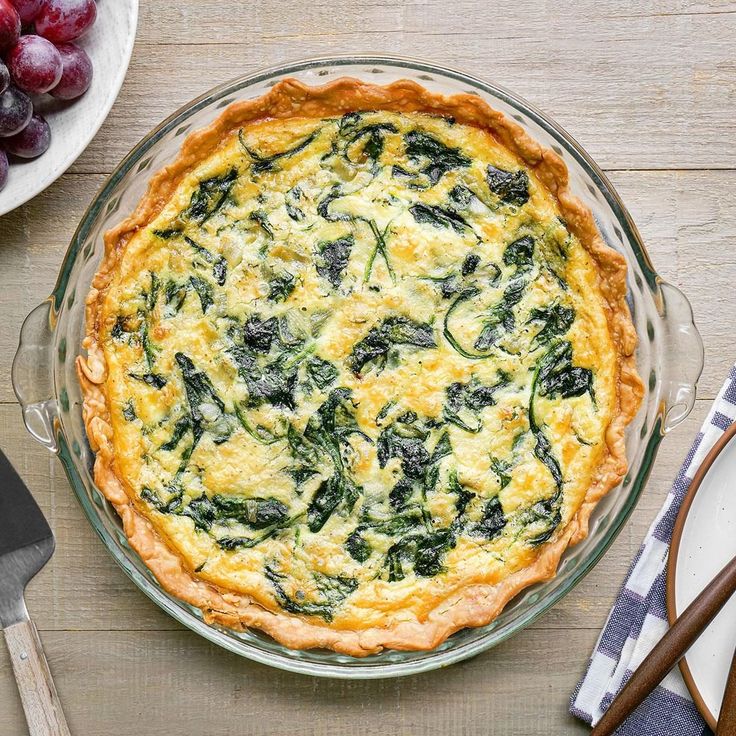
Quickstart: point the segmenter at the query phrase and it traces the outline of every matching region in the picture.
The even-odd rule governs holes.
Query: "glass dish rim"
[[[144,578],[101,523],[89,497],[79,488],[83,485],[62,429],[56,424],[58,453],[75,494],[92,526],[115,561],[142,591],[173,618],[215,644],[254,661],[288,671],[316,676],[352,679],[373,679],[416,674],[452,664],[476,655],[501,643],[528,626],[563,598],[590,572],[617,537],[636,505],[649,476],[658,447],[664,435],[663,410],[661,406],[643,450],[641,467],[626,492],[626,499],[614,519],[588,555],[574,570],[565,584],[548,593],[519,616],[508,630],[474,640],[425,658],[400,662],[370,664],[369,658],[361,665],[346,666],[338,662],[328,664],[311,662],[289,657],[287,648],[279,654],[258,650],[244,641],[240,645],[178,605],[166,591]],[[82,217],[63,260],[55,286],[49,298],[52,329],[62,306],[71,271],[84,241],[111,192],[120,181],[160,139],[192,114],[229,94],[274,77],[297,73],[324,66],[383,65],[414,72],[442,75],[496,97],[528,116],[539,126],[559,141],[591,177],[625,232],[649,289],[658,292],[661,280],[653,267],[639,233],[623,202],[602,170],[569,133],[526,100],[502,87],[457,70],[427,61],[394,55],[360,55],[342,54],[312,57],[266,68],[233,79],[215,87],[182,106],[155,127],[135,145],[103,183]]]

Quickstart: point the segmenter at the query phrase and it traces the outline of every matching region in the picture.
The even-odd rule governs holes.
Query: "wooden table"
[[[731,343],[736,306],[736,51],[736,4],[731,2],[586,0],[578,3],[468,0],[345,0],[241,1],[235,0],[142,0],[137,43],[123,90],[101,132],[69,172],[36,199],[0,220],[0,443],[34,492],[58,537],[56,556],[28,589],[28,604],[39,627],[73,733],[83,736],[235,736],[239,734],[484,734],[517,735],[583,733],[587,730],[566,714],[569,700],[627,568],[736,352]],[[707,360],[698,402],[690,418],[664,442],[653,475],[634,515],[608,554],[573,593],[535,624],[509,642],[474,659],[439,672],[390,681],[358,682],[318,680],[273,670],[222,651],[175,623],[138,591],[113,562],[83,516],[57,460],[26,435],[10,383],[9,370],[23,316],[48,294],[77,221],[109,172],[142,135],[183,103],[231,77],[302,56],[363,51],[421,56],[488,78],[521,94],[560,122],[602,165],[628,205],[661,274],[684,290],[691,300],[706,344]],[[5,650],[0,646],[0,735],[27,733]]]

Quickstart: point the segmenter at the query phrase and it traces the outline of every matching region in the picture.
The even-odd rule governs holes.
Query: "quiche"
[[[440,96],[406,80],[382,87],[346,78],[319,88],[283,80],[262,97],[230,105],[209,127],[190,135],[176,160],[154,176],[137,210],[105,236],[106,253],[87,300],[86,355],[78,360],[88,438],[96,454],[95,481],[120,515],[131,544],[167,591],[202,610],[205,620],[228,627],[260,629],[290,648],[324,647],[357,657],[392,649],[431,649],[461,628],[488,624],[522,588],[554,576],[562,551],[585,536],[592,508],[627,472],[623,431],[640,404],[643,389],[635,367],[636,336],[626,303],[626,261],[602,242],[590,211],[570,193],[563,161],[475,95]]]

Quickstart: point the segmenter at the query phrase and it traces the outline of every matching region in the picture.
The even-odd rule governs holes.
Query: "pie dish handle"
[[[661,367],[663,378],[662,398],[663,414],[663,433],[669,432],[682,422],[689,414],[695,403],[697,383],[702,373],[704,362],[704,348],[702,338],[695,324],[692,308],[687,298],[678,288],[667,282],[660,280],[659,291],[661,296],[660,311],[663,326],[662,355],[663,363]]]
[[[12,384],[22,410],[24,423],[27,429],[34,438],[52,452],[57,452],[58,448],[55,430],[58,420],[58,406],[54,397],[53,358],[54,313],[51,298],[33,309],[24,321],[20,332],[19,345],[12,364]]]

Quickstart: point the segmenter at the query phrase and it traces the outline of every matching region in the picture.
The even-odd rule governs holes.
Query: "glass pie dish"
[[[459,72],[408,59],[366,56],[312,59],[270,69],[223,84],[182,108],[145,137],[117,167],[88,208],[69,246],[53,294],[29,315],[22,328],[19,348],[13,366],[13,382],[28,429],[36,439],[60,457],[71,484],[89,520],[113,557],[143,592],[177,620],[222,647],[264,664],[313,675],[350,678],[371,678],[406,675],[440,667],[479,654],[527,626],[573,588],[604,554],[632,511],[647,479],[662,437],[687,416],[695,401],[695,386],[703,366],[703,348],[688,301],[679,290],[658,278],[630,215],[601,170],[565,131],[523,100],[502,89]],[[85,298],[104,250],[103,233],[132,211],[144,194],[150,176],[173,160],[186,134],[207,125],[230,103],[259,96],[280,80],[292,76],[309,85],[320,85],[345,75],[383,85],[407,77],[436,93],[474,93],[519,123],[534,139],[558,152],[569,168],[571,189],[591,208],[605,241],[627,258],[629,303],[639,338],[637,365],[647,387],[642,408],[627,430],[627,452],[631,468],[623,483],[599,503],[591,519],[589,537],[563,554],[557,577],[526,589],[488,626],[460,631],[432,651],[389,651],[359,659],[324,650],[297,651],[286,648],[258,631],[238,632],[204,623],[201,612],[167,593],[129,545],[117,514],[93,483],[92,468],[94,457],[87,442],[81,413],[82,398],[74,367],[84,334]]]

